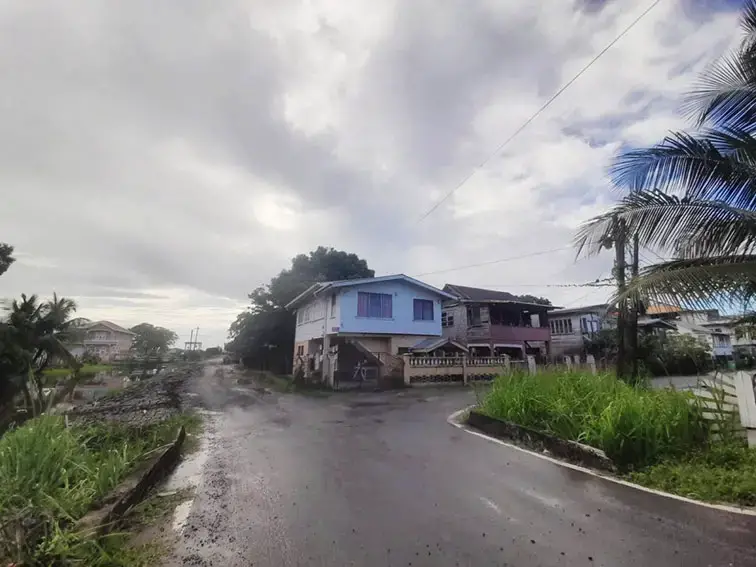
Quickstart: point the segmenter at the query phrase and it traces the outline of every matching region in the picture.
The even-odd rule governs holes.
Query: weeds
[[[555,371],[536,375],[516,374],[497,378],[490,392],[483,399],[479,409],[489,415],[546,432],[565,439],[575,440],[604,450],[620,469],[629,470],[657,463],[666,458],[683,455],[704,445],[708,437],[708,426],[699,407],[690,403],[692,394],[668,390],[654,390],[626,385],[610,374],[588,374]]]
[[[688,497],[711,502],[722,501],[732,502],[746,506],[756,506],[756,450],[747,448],[741,443],[731,443],[713,444],[707,451],[698,451],[682,458],[671,459],[630,475],[631,480],[650,487]]]
[[[98,563],[101,555],[99,548],[108,544],[108,540],[94,541],[85,534],[75,533],[73,524],[109,493],[153,451],[172,442],[179,427],[184,425],[189,433],[199,429],[199,417],[192,415],[180,415],[158,425],[136,430],[114,425],[78,426],[66,427],[64,418],[59,416],[44,416],[31,420],[21,427],[5,434],[0,441],[0,559],[44,565],[80,559],[86,565],[106,564],[114,565],[118,562]],[[100,553],[85,560],[92,553]]]

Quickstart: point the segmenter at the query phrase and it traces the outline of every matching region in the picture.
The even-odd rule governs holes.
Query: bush
[[[727,444],[714,444],[706,451],[698,451],[678,459],[671,459],[650,467],[643,471],[636,472],[631,475],[632,480],[644,485],[688,497],[708,501],[724,501],[733,502],[746,506],[756,506],[756,450],[747,448],[743,444],[729,443]]]
[[[64,418],[59,416],[43,416],[27,422],[24,426],[8,432],[0,440],[0,563],[14,561],[32,565],[73,564],[93,564],[91,558],[85,555],[94,551],[98,543],[85,535],[73,532],[74,523],[114,488],[143,458],[148,451],[172,441],[180,424],[196,424],[196,419],[179,416],[162,424],[143,429],[128,429],[118,426],[66,427]]]
[[[92,352],[85,352],[81,357],[82,364],[98,365],[101,364],[102,360],[96,353]]]
[[[697,405],[691,404],[692,393],[669,390],[656,390],[630,386],[610,374],[587,374],[557,371],[534,375],[516,374],[497,378],[491,390],[482,400],[480,410],[488,415],[552,434],[565,439],[578,441],[603,450],[620,469],[634,469],[659,462],[663,459],[680,455],[704,446],[708,435],[708,426]]]
[[[642,360],[644,367],[654,376],[696,375],[708,373],[714,367],[709,346],[691,335],[671,333],[662,338],[654,335],[643,336],[639,346],[639,356]]]

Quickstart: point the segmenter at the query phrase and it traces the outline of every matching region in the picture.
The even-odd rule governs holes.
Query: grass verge
[[[107,372],[113,369],[113,365],[103,364],[84,364],[79,372],[84,375],[95,374],[99,372]],[[70,368],[51,368],[44,371],[44,376],[52,378],[63,378],[69,375],[74,371]]]
[[[75,522],[104,499],[118,484],[156,451],[173,441],[180,426],[184,425],[188,432],[196,432],[200,424],[199,416],[184,413],[157,425],[139,429],[128,429],[114,425],[80,426],[67,427],[62,416],[43,416],[5,434],[0,441],[0,560],[25,564],[134,565],[126,555],[133,550],[120,552],[122,534],[114,534],[96,541],[88,534],[76,533]]]
[[[630,386],[618,380],[611,374],[588,374],[554,371],[533,376],[516,374],[497,378],[490,391],[482,400],[480,408],[486,414],[601,449],[620,469],[627,470],[654,464],[666,458],[686,454],[704,445],[708,435],[708,425],[698,407],[691,403],[692,394],[670,390],[654,390]]]
[[[700,405],[692,394],[671,389],[661,390],[629,386],[611,374],[589,374],[556,371],[533,376],[516,374],[497,378],[489,391],[479,398],[479,410],[490,416],[542,431],[566,439],[581,442],[603,450],[625,477],[639,484],[695,499],[713,502],[728,502],[751,506],[756,505],[756,450],[750,449],[737,439],[729,438],[722,442],[712,442],[710,425],[703,417]]]
[[[334,392],[316,384],[309,385],[305,384],[298,384],[289,376],[278,375],[268,371],[261,371],[248,369],[244,371],[244,377],[257,384],[262,387],[266,387],[274,391],[284,393],[298,393],[317,397],[330,395]]]
[[[756,506],[756,451],[738,443],[711,444],[708,449],[675,459],[671,459],[629,474],[630,480],[649,487],[694,499],[711,502],[729,502],[744,506]]]

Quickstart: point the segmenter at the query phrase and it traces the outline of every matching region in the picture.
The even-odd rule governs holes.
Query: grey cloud
[[[485,255],[523,249],[523,238],[495,239],[469,228],[494,227],[503,221],[494,213],[460,221],[444,206],[423,224],[416,221],[431,204],[427,188],[449,189],[492,149],[468,142],[477,113],[509,88],[539,100],[555,90],[567,57],[596,51],[585,38],[569,33],[558,34],[539,24],[539,4],[516,2],[518,9],[508,13],[505,3],[433,2],[426,0],[400,2],[388,32],[349,79],[350,93],[336,103],[346,119],[332,130],[306,135],[284,119],[284,97],[298,71],[291,46],[250,25],[250,19],[273,6],[267,2],[192,0],[168,3],[86,0],[68,3],[16,1],[0,5],[0,71],[5,79],[0,100],[0,185],[8,196],[0,213],[1,237],[32,257],[54,258],[56,267],[43,267],[20,263],[0,279],[0,295],[22,291],[57,292],[82,298],[99,308],[120,299],[122,306],[152,300],[146,288],[194,288],[208,311],[232,298],[239,298],[286,266],[292,253],[283,242],[289,239],[305,249],[321,244],[357,251],[379,269],[412,271],[402,264],[409,247],[425,245],[449,254],[449,264],[469,262],[454,250]],[[332,226],[300,226],[290,233],[269,230],[252,215],[261,184],[268,190],[294,193],[307,211],[328,209],[338,221]],[[239,173],[233,184],[207,178],[172,161],[169,149],[184,143],[192,152],[183,158],[215,164]],[[587,34],[616,16],[617,4],[589,2],[580,29]],[[570,237],[568,228],[538,227],[525,244],[534,248]],[[370,158],[387,150],[398,158],[391,171],[379,172]],[[613,134],[602,125],[577,123],[575,132],[596,131],[599,141]],[[317,34],[338,46],[340,30],[324,23]],[[339,151],[357,144],[365,148],[365,162]]]
[[[251,29],[244,4],[195,1],[159,6],[149,2],[80,2],[75,7],[52,4],[26,5],[0,18],[0,68],[6,79],[0,112],[4,125],[0,154],[3,183],[19,196],[12,199],[13,218],[3,224],[18,247],[38,254],[52,247],[71,262],[81,262],[84,250],[92,264],[116,262],[125,273],[114,278],[120,285],[185,284],[220,293],[238,293],[250,284],[243,264],[258,264],[271,256],[262,226],[237,208],[244,192],[210,194],[205,187],[187,183],[183,191],[165,191],[183,180],[166,175],[150,154],[156,143],[184,138],[197,147],[273,186],[284,186],[303,195],[309,204],[330,204],[341,195],[355,193],[365,182],[360,173],[338,163],[327,137],[309,138],[294,132],[281,115],[282,80],[286,70],[271,39]],[[223,241],[260,236],[260,252],[247,258],[228,252]],[[29,217],[60,233],[54,240],[41,240],[23,230]]]

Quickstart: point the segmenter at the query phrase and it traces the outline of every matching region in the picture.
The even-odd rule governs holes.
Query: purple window
[[[357,313],[358,317],[377,318],[390,318],[393,316],[392,307],[392,295],[376,293],[358,292],[358,308]]]
[[[434,318],[433,300],[418,299],[414,299],[414,320],[425,320],[432,321]]]

